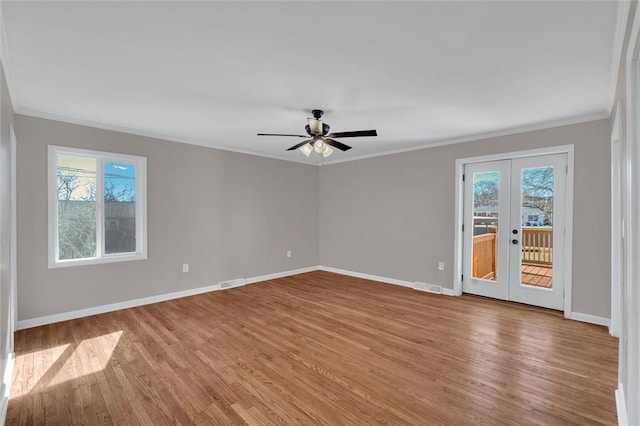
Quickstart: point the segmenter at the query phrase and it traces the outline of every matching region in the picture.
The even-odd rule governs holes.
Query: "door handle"
[[[518,234],[518,230],[517,229],[513,229],[512,232],[514,234]]]
[[[513,239],[512,242],[512,244],[517,245],[519,241],[517,239]]]

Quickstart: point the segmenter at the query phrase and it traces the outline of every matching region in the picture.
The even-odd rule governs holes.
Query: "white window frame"
[[[67,267],[147,259],[147,180],[146,157],[59,146],[49,145],[48,150],[48,246],[48,264],[49,268]],[[59,154],[96,158],[97,170],[96,199],[96,256],[89,258],[59,260],[57,182],[57,158]],[[135,164],[136,170],[136,252],[126,253],[105,254],[103,251],[105,226],[102,219],[104,207],[102,181],[103,165],[105,161]]]

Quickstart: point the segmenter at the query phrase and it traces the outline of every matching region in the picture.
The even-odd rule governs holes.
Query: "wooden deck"
[[[522,272],[521,279],[522,284],[538,287],[551,288],[552,284],[552,267],[540,265],[522,264],[521,269]],[[495,280],[495,273],[491,271],[486,275],[479,278],[489,280]]]
[[[318,271],[220,291],[24,330],[16,332],[16,357],[6,424],[103,425],[325,424],[386,425],[616,425],[617,342],[604,327],[564,319],[559,312],[472,296],[450,297]]]
[[[539,265],[522,264],[522,269],[521,282],[526,285],[534,286],[538,287],[551,288],[552,284],[552,267]]]
[[[522,267],[521,282],[525,285],[548,288],[552,287],[552,275],[553,253],[552,242],[553,236],[551,228],[523,228],[522,255],[521,259]],[[497,234],[493,232],[473,236],[472,276],[479,278],[491,280],[495,278],[497,267],[498,245]]]

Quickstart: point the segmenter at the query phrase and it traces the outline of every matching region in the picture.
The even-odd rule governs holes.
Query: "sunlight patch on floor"
[[[14,374],[24,371],[33,371],[30,376],[14,377],[14,386],[12,386],[10,399],[22,396],[31,392],[42,390],[47,387],[60,384],[105,369],[122,335],[122,331],[115,332],[83,340],[78,344],[65,344],[16,356],[15,364],[16,368]]]

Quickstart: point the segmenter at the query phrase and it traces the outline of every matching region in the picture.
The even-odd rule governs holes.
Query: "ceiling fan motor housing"
[[[322,123],[322,132],[321,134],[317,134],[312,132],[309,124],[305,125],[305,130],[309,136],[324,136],[328,134],[330,129],[329,125],[325,123]]]

